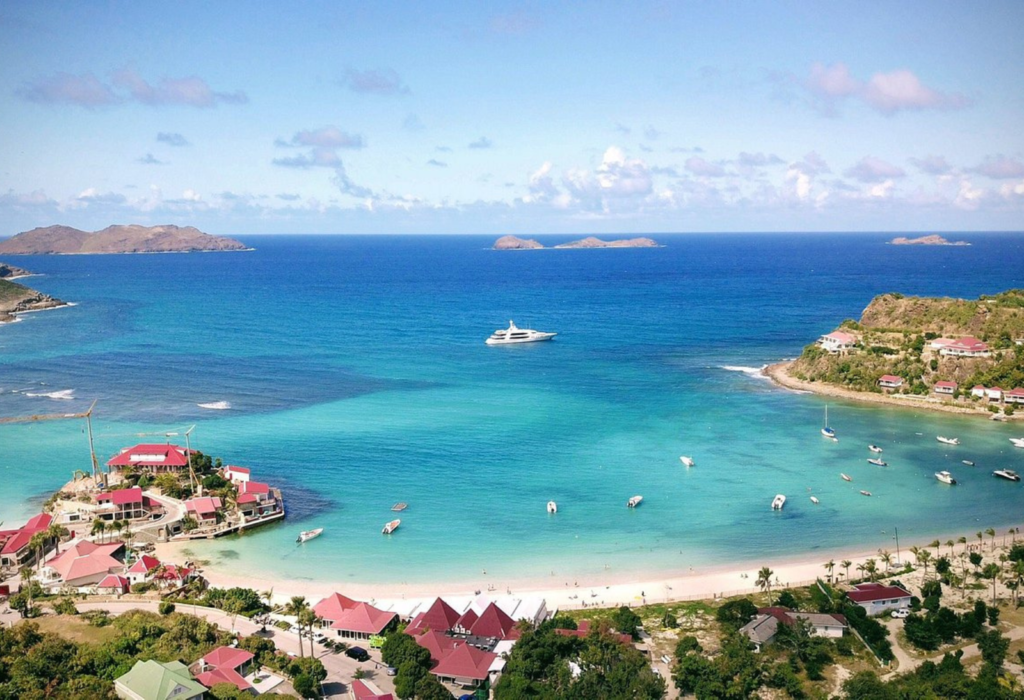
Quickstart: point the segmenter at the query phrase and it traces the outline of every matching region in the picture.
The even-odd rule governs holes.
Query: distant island
[[[137,225],[114,225],[92,233],[61,225],[55,225],[23,232],[0,242],[0,254],[14,255],[51,254],[61,255],[88,254],[242,251],[248,249],[245,245],[234,239],[206,234],[193,227],[180,227],[173,225],[165,225],[148,227]]]
[[[984,295],[976,300],[916,297],[893,293],[876,296],[863,312],[859,321],[847,320],[806,347],[798,359],[769,366],[764,372],[778,383],[789,388],[842,397],[967,413],[999,413],[1001,417],[1024,417],[1024,301],[1024,289],[1015,289],[993,295]]]
[[[0,278],[0,323],[6,323],[16,320],[16,314],[66,306],[68,303],[6,279]],[[23,276],[31,274],[14,267],[22,274],[16,276]],[[6,266],[0,262],[0,274]]]
[[[965,241],[960,241],[952,242],[936,234],[914,238],[898,237],[891,240],[888,244],[895,245],[921,245],[944,246],[967,246],[972,245]]]
[[[605,241],[592,236],[583,239],[553,246],[556,249],[583,249],[606,248],[640,248],[661,247],[657,242],[649,238],[640,238]],[[523,239],[509,235],[498,239],[493,246],[493,250],[522,250],[545,249],[544,245],[533,239]]]

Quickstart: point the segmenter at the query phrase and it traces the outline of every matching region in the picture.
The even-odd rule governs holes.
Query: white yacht
[[[950,438],[942,436],[937,436],[936,440],[944,444],[953,445],[959,445],[959,438]]]
[[[823,427],[822,425],[821,432],[822,436],[832,440],[838,442],[836,435],[835,430],[829,426],[828,421],[827,405],[826,403],[824,414]]]
[[[643,495],[636,495],[627,500],[627,508],[635,508],[642,503],[643,499]]]
[[[1014,446],[1020,448],[1024,448],[1024,438],[1008,438]]]
[[[868,448],[871,452],[876,453],[882,453],[884,449],[880,447],[873,444],[871,444]]]
[[[382,534],[390,535],[397,530],[401,523],[401,519],[396,519],[386,523],[382,529]]]
[[[956,485],[957,481],[953,477],[950,472],[946,471],[935,472],[935,478],[941,482],[947,484],[952,485]]]
[[[993,475],[1008,480],[1017,482],[1021,480],[1021,478],[1014,470],[1008,469],[1001,469],[993,472]]]
[[[687,467],[693,467],[695,463],[692,457],[686,456],[680,456],[680,461]]]
[[[510,326],[506,329],[497,329],[485,342],[489,345],[514,344],[544,341],[552,339],[558,333],[542,332],[529,329],[520,329],[510,319]]]
[[[321,535],[323,531],[323,528],[318,528],[313,530],[300,532],[300,533],[296,541],[300,543],[306,542]]]
[[[782,494],[777,494],[773,500],[771,506],[772,510],[782,510],[784,505],[786,501],[786,496]]]
[[[880,458],[867,458],[867,462],[876,466],[884,467],[888,466],[886,462]]]
[[[810,496],[810,499],[812,503],[816,505],[820,503],[819,499],[818,498],[814,496]]]
[[[547,512],[553,514],[557,513],[557,504],[554,500],[547,502]]]

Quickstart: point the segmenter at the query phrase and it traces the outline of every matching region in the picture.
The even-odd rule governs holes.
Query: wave
[[[216,402],[201,403],[197,404],[198,407],[211,410],[228,410],[232,408],[231,402],[225,401],[214,401]]]
[[[69,389],[65,390],[61,390],[43,393],[31,393],[27,391],[23,394],[27,397],[43,397],[58,400],[72,400],[75,398],[73,394],[75,390],[73,389]]]
[[[765,364],[760,367],[737,366],[729,365],[719,366],[723,370],[743,373],[753,378],[761,379],[770,381],[770,378],[762,371],[769,365]]]

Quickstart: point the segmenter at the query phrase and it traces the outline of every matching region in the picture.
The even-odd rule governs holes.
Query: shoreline
[[[912,409],[916,408],[967,416],[981,417],[990,420],[992,415],[1000,415],[1003,421],[1018,421],[1024,419],[1024,412],[1008,416],[1002,413],[996,414],[970,407],[952,405],[929,397],[925,398],[894,394],[879,394],[856,391],[818,382],[811,382],[795,378],[788,373],[788,369],[793,365],[794,359],[767,365],[761,370],[761,374],[768,378],[776,385],[789,390],[857,401]]]

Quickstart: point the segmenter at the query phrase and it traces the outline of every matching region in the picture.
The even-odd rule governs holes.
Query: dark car
[[[357,661],[362,662],[369,660],[370,656],[366,650],[357,646],[348,648],[345,652],[345,655]]]

